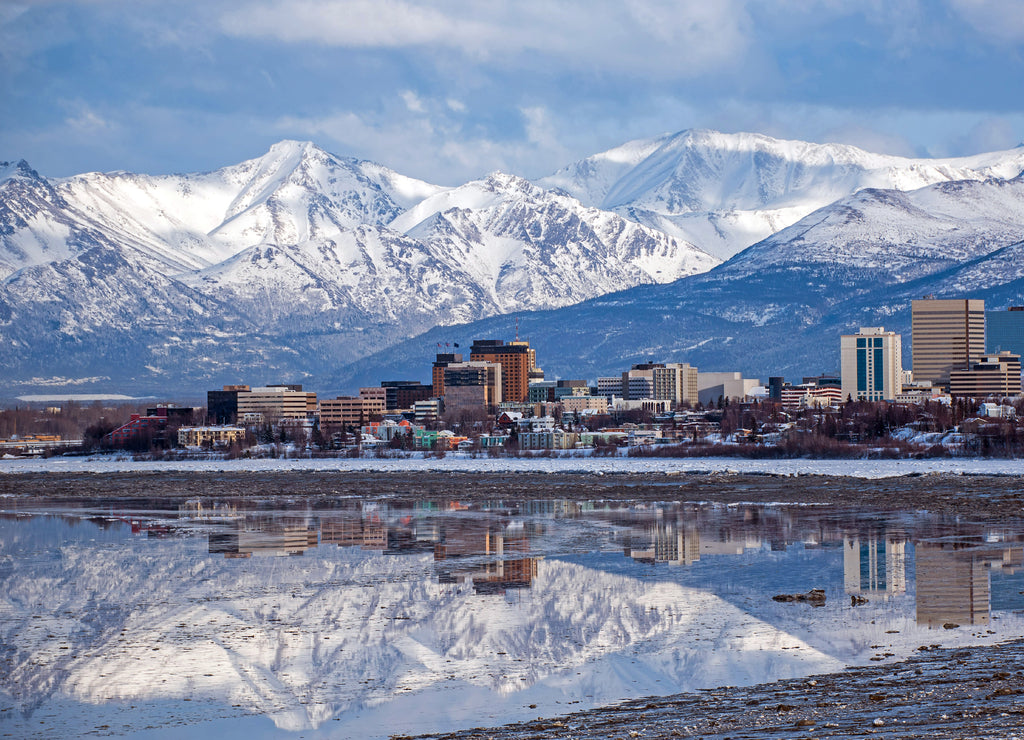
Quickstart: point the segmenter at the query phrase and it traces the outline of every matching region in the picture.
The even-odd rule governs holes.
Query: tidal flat
[[[363,471],[40,473],[0,475],[0,736],[47,736],[200,737],[680,737],[1013,736],[1024,709],[1018,688],[1024,673],[1024,497],[1018,476],[924,475],[878,478],[677,473],[381,472]],[[821,601],[775,599],[820,589]]]

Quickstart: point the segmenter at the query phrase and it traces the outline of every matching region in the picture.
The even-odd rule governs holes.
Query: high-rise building
[[[432,367],[432,397],[437,398],[443,397],[445,393],[444,382],[444,369],[450,364],[463,362],[463,355],[459,353],[438,353]]]
[[[1024,357],[1024,306],[1014,306],[1005,311],[985,311],[986,328],[985,352],[991,354],[1007,351]]]
[[[250,391],[250,385],[224,385],[221,391],[212,390],[207,392],[207,416],[216,424],[225,424],[234,423],[238,414],[238,399],[239,393]]]
[[[527,400],[531,374],[536,368],[536,351],[529,346],[529,342],[517,340],[506,344],[501,340],[475,340],[470,350],[470,362],[491,362],[501,365],[501,400],[505,402],[521,403]]]
[[[985,318],[984,301],[979,299],[942,299],[927,298],[912,301],[912,363],[914,382],[928,382],[948,388],[951,370],[965,369],[978,360],[985,350]]]
[[[460,363],[451,363],[444,369],[444,384],[445,390],[444,403],[446,412],[472,408],[483,408],[489,411],[495,409],[503,400],[502,390],[504,367],[498,363],[483,361],[472,361]]]
[[[687,363],[668,363],[663,366],[652,368],[653,386],[653,399],[669,399],[677,404],[682,403],[696,404],[698,400],[698,370]]]
[[[381,385],[385,393],[385,408],[389,411],[411,409],[416,402],[430,398],[433,394],[433,385],[424,385],[420,381],[398,380],[391,381],[382,381]]]
[[[841,335],[841,399],[846,399],[875,401],[894,400],[902,389],[902,351],[900,335],[880,327],[861,327],[857,334]]]

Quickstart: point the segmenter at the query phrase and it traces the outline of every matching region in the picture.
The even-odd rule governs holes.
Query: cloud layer
[[[846,142],[889,153],[946,156],[1014,146],[1024,139],[1024,15],[1012,0],[870,0],[855,4],[836,0],[578,0],[481,3],[464,0],[140,0],[24,0],[0,6],[0,159],[26,158],[46,174],[62,175],[89,169],[139,169],[153,172],[207,169],[259,154],[280,137],[309,138],[338,153],[370,158],[421,178],[450,185],[500,168],[535,178],[579,157],[637,138],[693,127],[756,131],[782,137]]]

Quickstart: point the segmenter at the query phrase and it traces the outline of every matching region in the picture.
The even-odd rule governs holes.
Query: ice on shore
[[[733,458],[532,457],[512,458],[473,457],[464,453],[451,453],[443,458],[419,456],[403,458],[278,458],[221,460],[137,461],[128,456],[65,457],[46,459],[0,460],[0,474],[41,473],[217,472],[372,472],[379,473],[454,472],[570,474],[754,474],[846,476],[867,479],[927,474],[1024,475],[1024,460],[954,458],[921,460],[833,460],[811,459],[759,460]]]

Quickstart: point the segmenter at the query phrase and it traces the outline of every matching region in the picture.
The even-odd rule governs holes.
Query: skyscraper
[[[881,327],[861,327],[857,334],[841,336],[842,399],[877,401],[884,400],[893,400],[902,389],[902,359],[901,336],[891,331],[886,331]]]
[[[913,378],[915,382],[928,382],[948,388],[951,370],[966,369],[978,360],[985,350],[985,320],[984,301],[979,299],[942,299],[927,298],[912,301],[912,360]]]
[[[475,340],[470,349],[470,361],[482,361],[500,364],[502,368],[501,372],[502,390],[501,397],[503,401],[519,403],[527,401],[531,370],[536,370],[536,351],[529,346],[529,341],[514,341],[506,344],[501,340]]]

